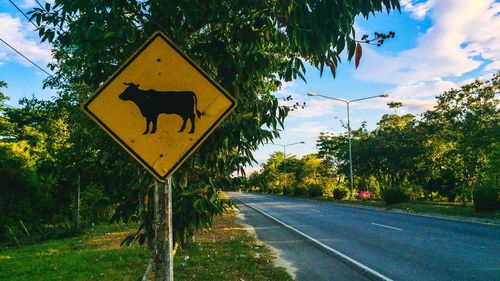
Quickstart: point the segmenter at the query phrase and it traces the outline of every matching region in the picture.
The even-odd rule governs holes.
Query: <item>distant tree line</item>
[[[393,196],[395,194],[402,200],[446,200],[450,202],[475,202],[478,209],[500,209],[500,192],[498,181],[500,174],[500,120],[499,101],[500,73],[496,73],[491,79],[486,81],[478,80],[456,89],[445,92],[437,97],[437,103],[435,107],[418,116],[410,114],[398,115],[396,109],[403,105],[399,103],[389,103],[390,107],[395,109],[394,113],[383,115],[375,130],[368,131],[364,125],[353,132],[352,146],[354,182],[355,192],[368,191],[375,197]],[[287,157],[287,174],[282,173],[284,158],[281,153],[274,153],[263,166],[261,172],[251,174],[245,187],[251,190],[277,193],[294,194],[293,189],[301,194],[304,185],[312,188],[311,182],[320,183],[324,195],[330,195],[332,189],[345,189],[349,179],[348,139],[346,134],[321,133],[317,141],[318,154],[305,156],[299,160],[294,157]],[[310,159],[317,161],[314,169],[311,168]],[[282,184],[286,178],[287,185]]]

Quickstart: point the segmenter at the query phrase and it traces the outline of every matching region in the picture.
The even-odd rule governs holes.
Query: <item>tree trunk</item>
[[[75,208],[74,206],[73,223],[74,229],[78,230],[80,227],[80,190],[81,192],[80,185],[80,175],[78,175],[77,180],[77,182],[74,197],[74,202]]]

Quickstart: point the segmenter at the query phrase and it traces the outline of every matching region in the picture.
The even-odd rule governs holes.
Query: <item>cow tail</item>
[[[197,105],[197,98],[195,94],[193,95],[194,97],[194,106],[196,113],[199,119],[200,117],[201,119],[201,112],[198,110]]]

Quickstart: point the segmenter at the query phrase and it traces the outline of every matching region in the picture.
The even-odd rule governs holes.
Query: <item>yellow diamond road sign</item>
[[[237,105],[235,100],[226,91],[180,50],[162,33],[157,32],[102,85],[83,105],[83,110],[149,171],[158,179],[163,180],[175,171]]]

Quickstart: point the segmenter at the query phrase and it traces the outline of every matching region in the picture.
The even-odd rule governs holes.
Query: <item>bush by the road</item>
[[[293,196],[294,194],[295,189],[294,189],[293,185],[287,185],[283,187],[283,193],[284,195],[288,195]]]
[[[343,199],[347,196],[348,192],[348,190],[344,187],[339,187],[341,186],[334,188],[333,193],[333,197],[335,200],[339,200]]]
[[[278,185],[269,185],[267,191],[268,193],[277,194],[281,194],[283,191],[283,186],[280,184],[276,184]]]
[[[0,146],[0,241],[4,241],[26,233],[25,226],[32,232],[32,227],[38,224],[43,217],[44,209],[47,205],[47,194],[43,192],[44,190],[40,180],[33,169],[31,169],[24,159],[13,154],[11,150],[6,146]]]
[[[314,197],[322,196],[323,194],[323,189],[322,185],[321,185],[317,183],[311,183],[307,185],[308,189],[309,196]]]
[[[295,187],[294,194],[295,195],[297,196],[308,195],[308,190],[306,185],[304,184],[299,184]]]
[[[496,181],[491,181],[491,182],[477,186],[473,193],[474,199],[474,206],[477,211],[491,211],[500,210],[500,189]]]
[[[407,191],[400,187],[393,187],[383,190],[381,194],[383,199],[387,205],[399,203],[408,202],[410,198],[409,193],[408,195]]]

